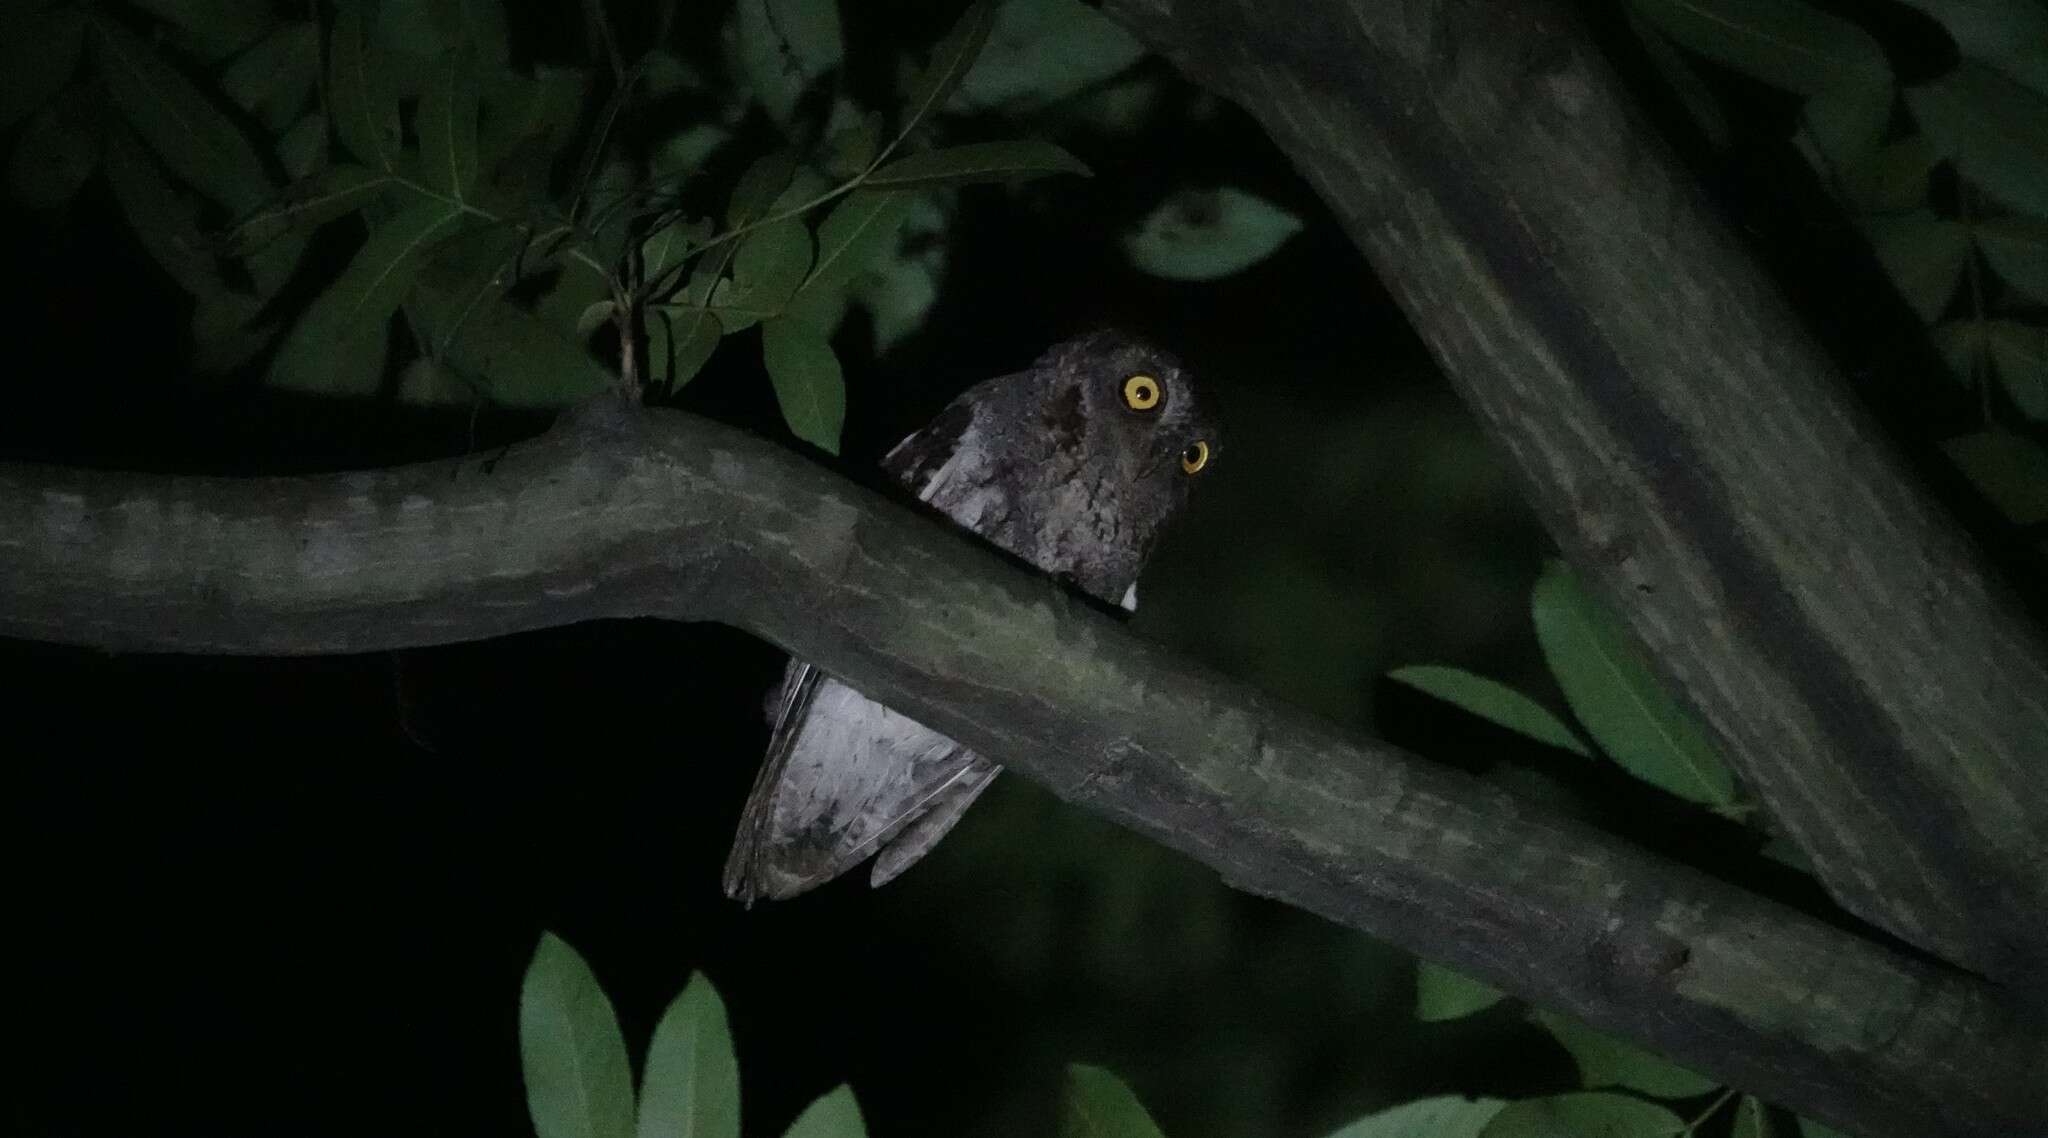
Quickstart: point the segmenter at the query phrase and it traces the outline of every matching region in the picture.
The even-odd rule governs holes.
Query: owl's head
[[[1142,511],[1148,500],[1159,503],[1161,517],[1184,499],[1194,480],[1209,470],[1218,452],[1217,426],[1178,357],[1132,335],[1115,330],[1099,330],[1059,343],[1047,351],[1033,368],[1047,384],[1041,393],[1045,426],[1056,464],[1061,455],[1088,456],[1092,476],[1113,480],[1125,495],[1124,509]]]

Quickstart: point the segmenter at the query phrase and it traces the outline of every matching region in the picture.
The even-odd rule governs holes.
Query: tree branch
[[[1317,188],[1520,474],[1550,533],[1622,609],[1664,681],[1704,718],[1721,749],[1849,910],[1942,957],[2010,982],[2022,996],[2048,1007],[2048,834],[2048,648],[1968,544],[1914,482],[1812,338],[1638,113],[1568,3],[1340,0],[1107,0],[1109,11],[1198,82],[1246,107]]]
[[[1834,928],[1384,745],[1357,739],[1133,638],[1110,616],[954,531],[762,441],[692,416],[635,414],[606,398],[503,456],[309,478],[202,479],[0,465],[0,634],[120,649],[290,654],[381,649],[479,638],[603,616],[721,620],[756,632],[1056,791],[1214,866],[1230,883],[1325,915],[1642,1042],[1716,1077],[1857,1133],[1924,1136],[2023,1132],[2048,1115],[2048,1029],[1987,983]]]

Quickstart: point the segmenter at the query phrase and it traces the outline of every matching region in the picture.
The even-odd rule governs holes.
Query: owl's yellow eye
[[[1207,466],[1210,456],[1210,449],[1206,441],[1198,440],[1185,447],[1181,454],[1181,464],[1184,471],[1191,475],[1198,473]]]
[[[1125,379],[1122,390],[1123,398],[1129,408],[1136,411],[1149,411],[1158,407],[1161,397],[1161,388],[1159,382],[1152,376],[1141,374],[1135,374]]]

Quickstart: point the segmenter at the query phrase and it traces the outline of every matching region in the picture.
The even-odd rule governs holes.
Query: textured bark
[[[2030,1132],[2048,1112],[2048,1027],[1987,982],[1839,930],[1384,745],[1355,738],[1133,639],[1111,616],[955,532],[753,437],[686,415],[638,416],[606,405],[500,456],[306,479],[195,479],[0,465],[0,634],[120,649],[282,654],[371,650],[477,638],[605,616],[721,620],[756,632],[1056,791],[1210,864],[1235,885],[1299,905],[1645,1043],[1714,1076],[1857,1133],[1925,1136]]]
[[[1501,5],[1452,0],[1109,0],[1108,10],[1202,85],[1245,106],[1318,189],[1519,472],[1550,532],[1621,608],[1662,676],[1707,723],[1723,752],[1849,910],[1947,959],[2009,982],[2023,997],[2048,1004],[2048,654],[2034,629],[1861,413],[1839,374],[1639,115],[1569,6],[1550,0]]]

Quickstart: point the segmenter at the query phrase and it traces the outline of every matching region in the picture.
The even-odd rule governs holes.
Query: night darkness
[[[11,783],[1,807],[15,964],[8,1020],[17,1048],[0,1128],[21,1134],[528,1134],[516,1032],[520,975],[544,929],[575,944],[608,990],[637,1056],[667,1000],[701,970],[731,1009],[749,1134],[774,1135],[824,1090],[850,1082],[875,1135],[1049,1134],[1065,1063],[1084,1060],[1119,1072],[1172,1135],[1319,1135],[1366,1111],[1427,1093],[1530,1093],[1571,1086],[1570,1060],[1556,1042],[1506,1008],[1452,1024],[1414,1024],[1408,959],[1394,949],[1221,885],[1210,871],[1070,808],[1010,774],[930,860],[878,893],[858,874],[801,899],[744,910],[721,895],[717,876],[768,732],[760,708],[784,661],[775,647],[721,626],[597,623],[481,642],[334,659],[254,659],[124,655],[3,640]],[[1452,662],[1555,699],[1527,623],[1526,592],[1550,550],[1511,481],[1353,246],[1253,122],[1146,60],[1165,93],[1143,132],[1119,137],[1077,126],[1057,135],[1096,175],[961,190],[943,289],[918,332],[882,354],[860,314],[839,329],[850,417],[838,469],[875,486],[880,453],[973,382],[1024,366],[1047,343],[1097,325],[1125,326],[1172,347],[1216,395],[1233,446],[1148,570],[1136,630],[1309,708],[1445,760],[1510,753],[1554,774],[1558,757],[1380,679],[1400,663]],[[448,457],[536,434],[546,414],[443,412],[279,394],[252,374],[190,380],[186,300],[130,237],[103,178],[90,178],[67,206],[6,214],[11,385],[0,459],[205,473],[308,472]],[[1922,430],[1905,445],[1930,454],[1926,424],[1966,412],[1898,377],[1927,347],[1892,341],[1901,309],[1778,133],[1780,107],[1731,81],[1750,122],[1733,153],[1711,154],[1661,102],[1653,106],[1851,369],[1863,369],[1881,416]],[[1300,216],[1305,228],[1264,261],[1218,282],[1176,283],[1134,270],[1117,241],[1174,186],[1238,186]],[[751,331],[722,346],[681,405],[786,440]],[[849,54],[930,38],[947,5],[901,14],[904,30],[845,5]],[[1655,841],[1720,840],[1664,822],[1630,786],[1593,789],[1586,804]],[[954,127],[966,139],[1016,130],[990,118]],[[1941,473],[1966,519],[1985,512]],[[355,236],[323,234],[345,258]]]

